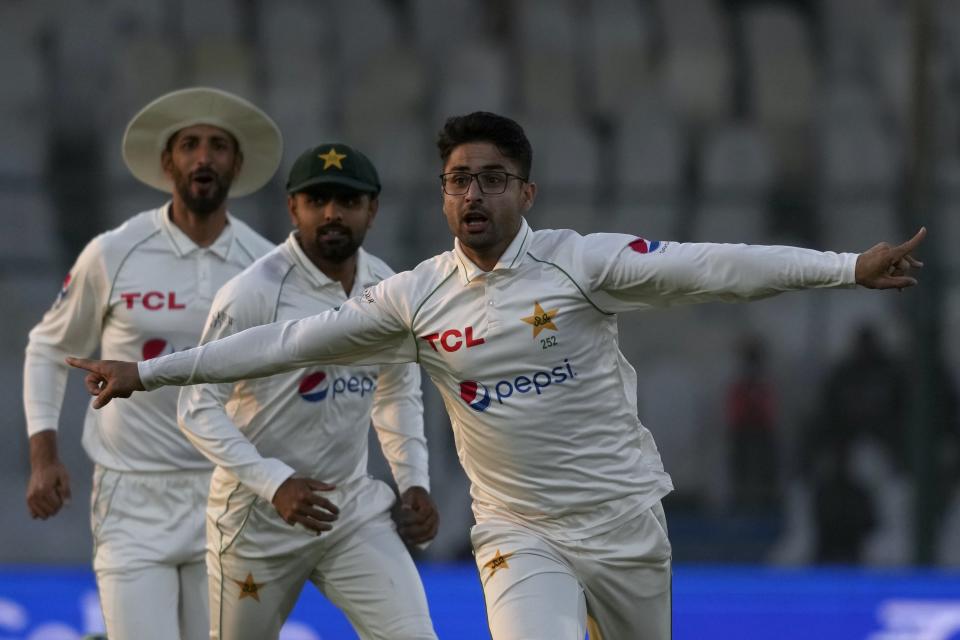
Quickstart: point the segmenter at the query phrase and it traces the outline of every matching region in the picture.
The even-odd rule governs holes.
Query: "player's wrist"
[[[30,438],[30,463],[32,469],[48,466],[60,463],[57,444],[56,431],[52,430],[48,430],[33,434]]]

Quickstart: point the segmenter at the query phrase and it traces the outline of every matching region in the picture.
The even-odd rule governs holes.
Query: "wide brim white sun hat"
[[[283,147],[282,136],[278,127],[268,115],[245,99],[221,90],[207,87],[192,87],[168,93],[151,102],[132,118],[126,129],[122,144],[122,153],[126,166],[137,179],[154,188],[170,193],[173,189],[172,180],[164,173],[161,163],[161,155],[170,137],[183,128],[200,124],[215,126],[231,133],[236,139],[243,156],[242,168],[230,186],[229,197],[239,197],[257,191],[273,177],[280,163]]]

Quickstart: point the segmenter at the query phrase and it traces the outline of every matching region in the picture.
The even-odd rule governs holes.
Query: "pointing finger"
[[[95,373],[99,373],[99,369],[95,361],[82,358],[68,357],[64,360],[72,367],[83,369]]]
[[[894,253],[899,257],[912,252],[923,240],[926,236],[927,232],[925,227],[921,227],[919,231],[909,240],[900,245],[894,249]]]

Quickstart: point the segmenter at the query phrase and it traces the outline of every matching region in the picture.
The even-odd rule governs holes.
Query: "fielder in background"
[[[196,345],[213,297],[220,286],[274,247],[226,210],[226,199],[254,192],[271,179],[281,158],[282,137],[274,122],[254,105],[234,95],[210,88],[189,88],[164,95],[149,104],[130,121],[123,140],[123,158],[132,174],[147,185],[171,194],[171,200],[156,209],[139,213],[117,228],[97,236],[86,246],[68,275],[56,302],[30,334],[24,369],[24,400],[30,444],[31,473],[26,500],[33,518],[50,518],[70,499],[70,478],[57,453],[57,429],[68,370],[62,363],[66,354],[100,352],[106,358],[148,359]],[[95,465],[92,501],[93,562],[108,636],[113,640],[207,639],[209,627],[204,559],[204,519],[211,465],[176,428],[176,391],[146,395],[103,412],[87,411],[82,444]]]
[[[202,385],[181,391],[179,424],[190,441],[215,464],[207,513],[207,550],[212,638],[262,640],[277,637],[307,579],[346,614],[361,638],[384,640],[435,639],[425,595],[415,566],[404,544],[428,543],[437,532],[437,511],[430,497],[419,368],[413,364],[377,366],[333,365],[304,369],[236,384]],[[220,339],[258,325],[307,317],[339,306],[394,273],[385,263],[360,247],[377,214],[381,185],[376,169],[366,156],[343,143],[326,143],[303,153],[292,167],[287,184],[287,206],[295,229],[286,241],[222,287],[213,301],[202,342]],[[371,419],[401,494],[397,511],[400,537],[390,517],[397,496],[388,485],[367,475],[368,437]]]
[[[85,381],[96,406],[145,388],[253,378],[320,363],[420,361],[442,394],[453,425],[459,457],[470,480],[476,522],[471,534],[494,640],[582,638],[589,625],[591,638],[665,640],[671,635],[671,549],[660,499],[673,488],[651,435],[637,417],[636,373],[618,348],[617,314],[694,302],[750,300],[798,289],[838,287],[904,288],[917,282],[906,274],[920,263],[911,256],[926,232],[895,248],[882,243],[859,255],[786,247],[667,242],[620,234],[581,235],[569,230],[533,230],[522,216],[534,205],[537,189],[530,176],[532,149],[520,125],[506,117],[480,112],[447,120],[439,138],[444,215],[456,239],[453,249],[378,284],[336,309],[305,319],[258,327],[193,350],[138,364],[70,359],[70,363],[91,371]]]

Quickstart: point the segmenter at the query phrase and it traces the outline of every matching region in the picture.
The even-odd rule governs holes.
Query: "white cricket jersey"
[[[24,369],[24,400],[28,434],[57,429],[69,367],[63,362],[66,355],[89,357],[99,346],[102,359],[145,360],[196,346],[211,302],[219,287],[274,247],[237,218],[229,217],[229,223],[213,245],[200,248],[168,218],[168,205],[136,215],[117,228],[97,236],[85,247],[68,275],[56,302],[30,334]],[[210,468],[210,464],[185,438],[176,425],[177,390],[169,389],[86,412],[82,444],[94,463],[121,471],[161,471]]]
[[[372,421],[401,492],[414,485],[429,489],[426,442],[424,437],[419,368],[412,364],[395,365],[323,365],[233,384],[203,385],[183,389],[180,399],[180,424],[190,441],[218,466],[216,474],[227,473],[269,502],[281,483],[294,474],[340,485],[367,475],[368,432]],[[216,340],[254,326],[303,318],[337,307],[348,299],[340,282],[329,278],[309,260],[293,232],[285,242],[222,287],[214,300],[201,343]],[[384,262],[360,248],[352,297],[394,274]],[[229,487],[235,484],[228,481],[212,485]]]
[[[618,348],[617,313],[708,300],[730,301],[764,297],[792,289],[853,286],[856,254],[840,254],[786,247],[658,242],[621,234],[580,235],[570,230],[531,230],[525,221],[494,269],[485,273],[468,259],[459,246],[378,284],[336,309],[310,318],[260,327],[194,350],[139,364],[144,387],[249,378],[319,363],[392,363],[420,361],[442,394],[453,425],[459,458],[471,483],[476,521],[507,518],[560,539],[582,538],[606,531],[652,505],[672,488],[650,433],[637,418],[635,372]]]

